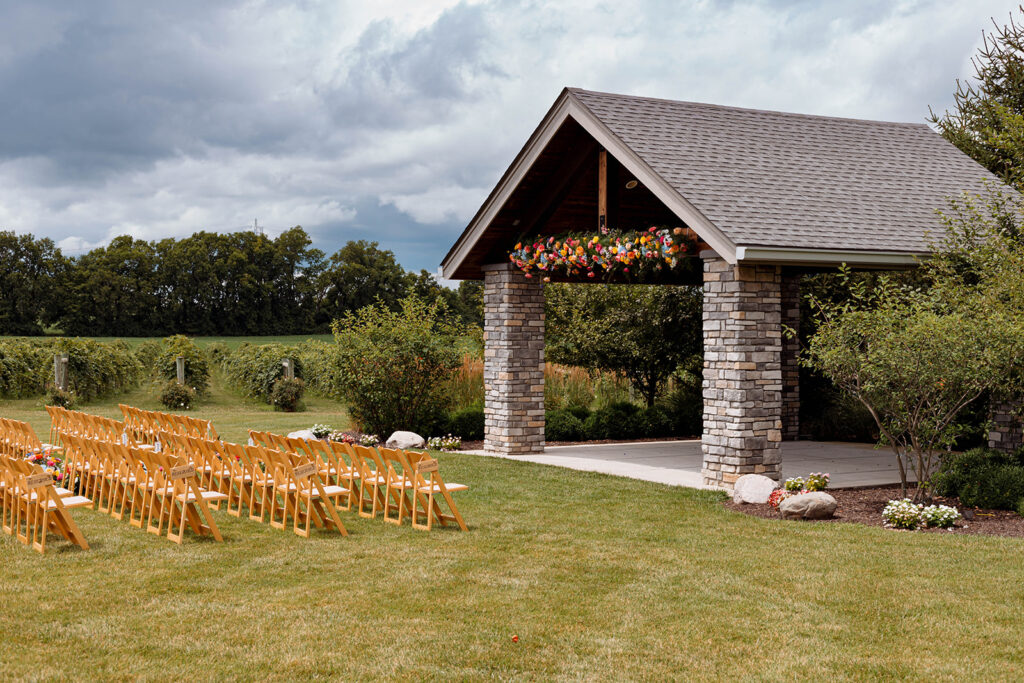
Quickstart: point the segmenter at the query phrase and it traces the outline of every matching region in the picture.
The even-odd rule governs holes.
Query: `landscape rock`
[[[425,439],[421,436],[415,433],[407,431],[396,431],[386,440],[386,447],[396,449],[424,448],[426,444]]]
[[[300,439],[309,440],[317,440],[317,438],[312,431],[308,429],[304,429],[287,434],[288,438]]]
[[[837,500],[832,496],[823,492],[811,492],[792,496],[781,502],[778,509],[784,519],[827,519],[832,517],[837,507]]]
[[[739,503],[763,504],[768,502],[769,496],[778,486],[778,482],[760,474],[746,474],[736,480],[733,491],[733,501]]]

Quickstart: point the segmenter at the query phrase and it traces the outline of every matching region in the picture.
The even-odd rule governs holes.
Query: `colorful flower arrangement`
[[[604,229],[598,234],[576,232],[518,243],[509,254],[510,260],[530,278],[535,270],[543,274],[544,281],[550,281],[551,275],[559,275],[609,279],[615,276],[623,276],[633,281],[666,269],[671,270],[681,266],[692,267],[692,261],[683,257],[696,255],[697,243],[681,228],[665,228],[651,227],[642,231],[619,231]]]
[[[41,452],[33,452],[26,455],[25,459],[31,463],[42,467],[47,473],[51,474],[56,482],[61,482],[63,478],[63,461],[61,457],[52,450],[48,450]]]
[[[795,477],[787,478],[782,487],[773,491],[769,496],[768,503],[771,507],[777,509],[783,500],[796,495],[818,491],[824,491],[828,487],[830,480],[830,473],[815,472],[810,474],[806,477]]]

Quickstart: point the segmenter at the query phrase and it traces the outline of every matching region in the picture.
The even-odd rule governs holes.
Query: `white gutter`
[[[752,263],[772,263],[784,265],[831,265],[836,266],[844,263],[853,266],[894,267],[909,267],[917,265],[926,254],[916,254],[904,252],[816,249],[753,247],[738,246],[735,253],[737,262]]]

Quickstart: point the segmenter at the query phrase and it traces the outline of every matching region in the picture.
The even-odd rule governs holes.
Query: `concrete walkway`
[[[671,485],[703,488],[701,472],[702,458],[700,440],[688,440],[547,447],[543,454],[527,456],[504,456],[483,451],[468,451],[473,454],[499,457],[622,476]],[[899,483],[899,476],[894,454],[888,449],[875,449],[872,445],[835,442],[796,441],[783,443],[783,477],[804,476],[811,472],[828,472],[831,476],[831,487],[835,488]]]

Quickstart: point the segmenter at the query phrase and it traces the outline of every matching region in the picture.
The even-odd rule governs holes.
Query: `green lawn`
[[[311,539],[214,512],[226,540],[221,544],[189,536],[181,547],[90,510],[73,511],[92,548],[83,552],[53,539],[44,557],[0,533],[0,679],[50,678],[245,679],[425,678],[636,679],[944,679],[1011,680],[1024,678],[1024,542],[1001,538],[903,533],[847,524],[818,525],[757,519],[724,510],[715,494],[501,459],[441,454],[446,478],[471,485],[456,497],[471,531],[419,531],[341,513],[351,537],[319,532]],[[310,412],[288,415],[239,399],[215,383],[211,399],[192,414],[211,418],[226,439],[244,440],[247,426],[284,431],[322,421],[342,426],[347,420],[339,404],[313,398]],[[0,415],[29,420],[43,435],[49,427],[38,401],[0,402]],[[118,400],[156,408],[153,392],[145,388]],[[117,417],[116,399],[85,409]]]

